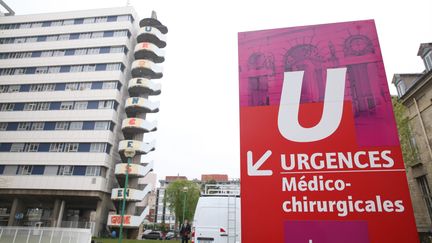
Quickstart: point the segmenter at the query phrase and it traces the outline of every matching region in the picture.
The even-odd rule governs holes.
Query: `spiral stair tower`
[[[149,100],[150,96],[160,95],[161,91],[161,84],[153,80],[160,79],[163,75],[160,65],[165,59],[164,50],[162,50],[166,45],[166,34],[168,31],[167,27],[157,20],[154,10],[151,18],[145,18],[140,21],[140,28],[137,35],[137,43],[134,50],[135,61],[132,62],[131,73],[132,78],[128,83],[129,98],[126,100],[124,109],[127,117],[122,121],[122,131],[125,139],[119,142],[119,152],[122,162],[116,165],[115,174],[120,187],[112,189],[111,199],[117,202],[118,208],[117,212],[121,211],[126,174],[128,174],[128,182],[126,194],[126,201],[125,214],[123,218],[123,225],[127,238],[135,238],[140,225],[149,213],[149,207],[142,208],[135,205],[144,199],[151,191],[152,185],[146,185],[143,187],[138,182],[139,178],[145,177],[153,168],[153,162],[141,162],[141,156],[149,153],[155,149],[155,142],[142,142],[146,133],[156,131],[157,127],[156,121],[150,121],[146,120],[147,113],[155,113],[159,111],[159,102],[153,102]],[[108,222],[108,226],[113,228],[120,227],[121,213],[109,215]],[[125,150],[131,150],[135,150],[135,154],[131,159],[131,163],[129,167],[127,163],[128,159],[125,154]]]

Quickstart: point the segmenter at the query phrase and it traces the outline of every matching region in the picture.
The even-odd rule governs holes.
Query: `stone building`
[[[408,124],[411,137],[409,143],[411,148],[415,151],[414,162],[406,165],[407,169],[407,174],[413,206],[418,232],[423,242],[430,242],[428,238],[432,235],[432,196],[431,192],[432,184],[432,151],[431,147],[432,141],[432,43],[422,43],[417,54],[423,59],[426,69],[422,73],[404,74],[395,74],[392,83],[397,87],[399,101],[406,107],[405,115],[408,119]]]

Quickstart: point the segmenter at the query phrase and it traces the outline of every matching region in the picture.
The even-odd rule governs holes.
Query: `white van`
[[[208,185],[203,195],[199,198],[195,212],[192,228],[192,243],[237,243],[241,242],[240,202],[239,185]]]

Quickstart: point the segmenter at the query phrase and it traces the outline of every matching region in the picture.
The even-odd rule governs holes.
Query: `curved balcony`
[[[134,140],[123,140],[119,142],[119,152],[122,153],[127,149],[131,149],[135,150],[136,154],[139,155],[146,154],[154,150],[155,150],[155,141],[153,140],[152,142],[148,143],[140,141]]]
[[[164,62],[165,58],[165,52],[155,45],[151,43],[147,42],[142,42],[144,43],[138,43],[135,47],[134,52],[134,56],[136,60],[141,59],[145,59],[150,60],[156,63],[160,63]]]
[[[125,110],[128,116],[131,115],[138,113],[155,113],[159,111],[159,102],[154,102],[147,100],[149,99],[138,97],[131,97],[126,100],[125,105]]]
[[[157,28],[160,32],[164,34],[168,33],[168,28],[164,25],[158,20],[154,18],[143,18],[139,23],[140,27],[144,27],[149,26]]]
[[[156,28],[149,26],[147,26],[145,27],[140,28],[137,34],[137,41],[138,43],[143,42],[149,42],[154,44],[158,47],[163,49],[166,45],[166,36],[160,31]]]
[[[142,212],[140,216],[130,215],[124,215],[123,220],[123,227],[128,228],[136,228],[140,226],[145,218],[149,213],[149,209],[148,205]],[[108,216],[108,221],[107,225],[110,227],[119,227],[121,223],[121,215],[116,214],[112,214]]]
[[[156,83],[149,79],[143,78],[131,78],[133,79],[129,80],[128,87],[129,94],[132,96],[139,96],[139,94],[158,95],[161,93],[161,85],[160,83]]]
[[[144,166],[145,165],[136,164],[132,164],[130,165],[128,175],[129,173],[129,177],[135,178],[139,177],[137,178],[145,177],[149,172],[153,170],[153,163],[149,163],[148,165]],[[118,178],[123,177],[126,173],[127,163],[117,163],[115,167],[115,174]]]
[[[145,190],[141,190],[130,188],[127,189],[126,197],[126,201],[134,202],[138,202],[143,200],[146,195],[151,192],[151,185],[147,185],[144,189]],[[113,188],[111,194],[111,199],[115,201],[118,201],[123,199],[123,194],[124,188]]]
[[[158,79],[163,77],[162,71],[163,71],[162,67],[161,67],[157,65],[153,62],[149,60],[141,59],[137,60],[135,60],[132,64],[131,73],[134,78],[142,77],[145,78]]]
[[[152,132],[157,130],[157,122],[155,121],[151,122],[143,119],[137,118],[127,118],[123,120],[122,125],[122,131],[125,133],[132,133],[134,134],[139,133],[143,133]]]

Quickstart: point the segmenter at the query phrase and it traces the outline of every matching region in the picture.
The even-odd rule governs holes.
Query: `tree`
[[[409,125],[409,119],[406,113],[406,107],[402,103],[398,101],[398,98],[393,96],[392,99],[393,107],[400,141],[403,157],[405,164],[409,166],[415,164],[417,161],[417,148],[412,141],[412,137]]]
[[[169,184],[166,190],[164,199],[168,206],[169,203],[169,209],[174,212],[177,222],[182,223],[181,220],[183,220],[183,212],[184,214],[184,219],[189,219],[187,220],[192,221],[195,211],[196,205],[198,201],[200,194],[200,188],[198,184],[194,182],[185,180],[178,180]]]

